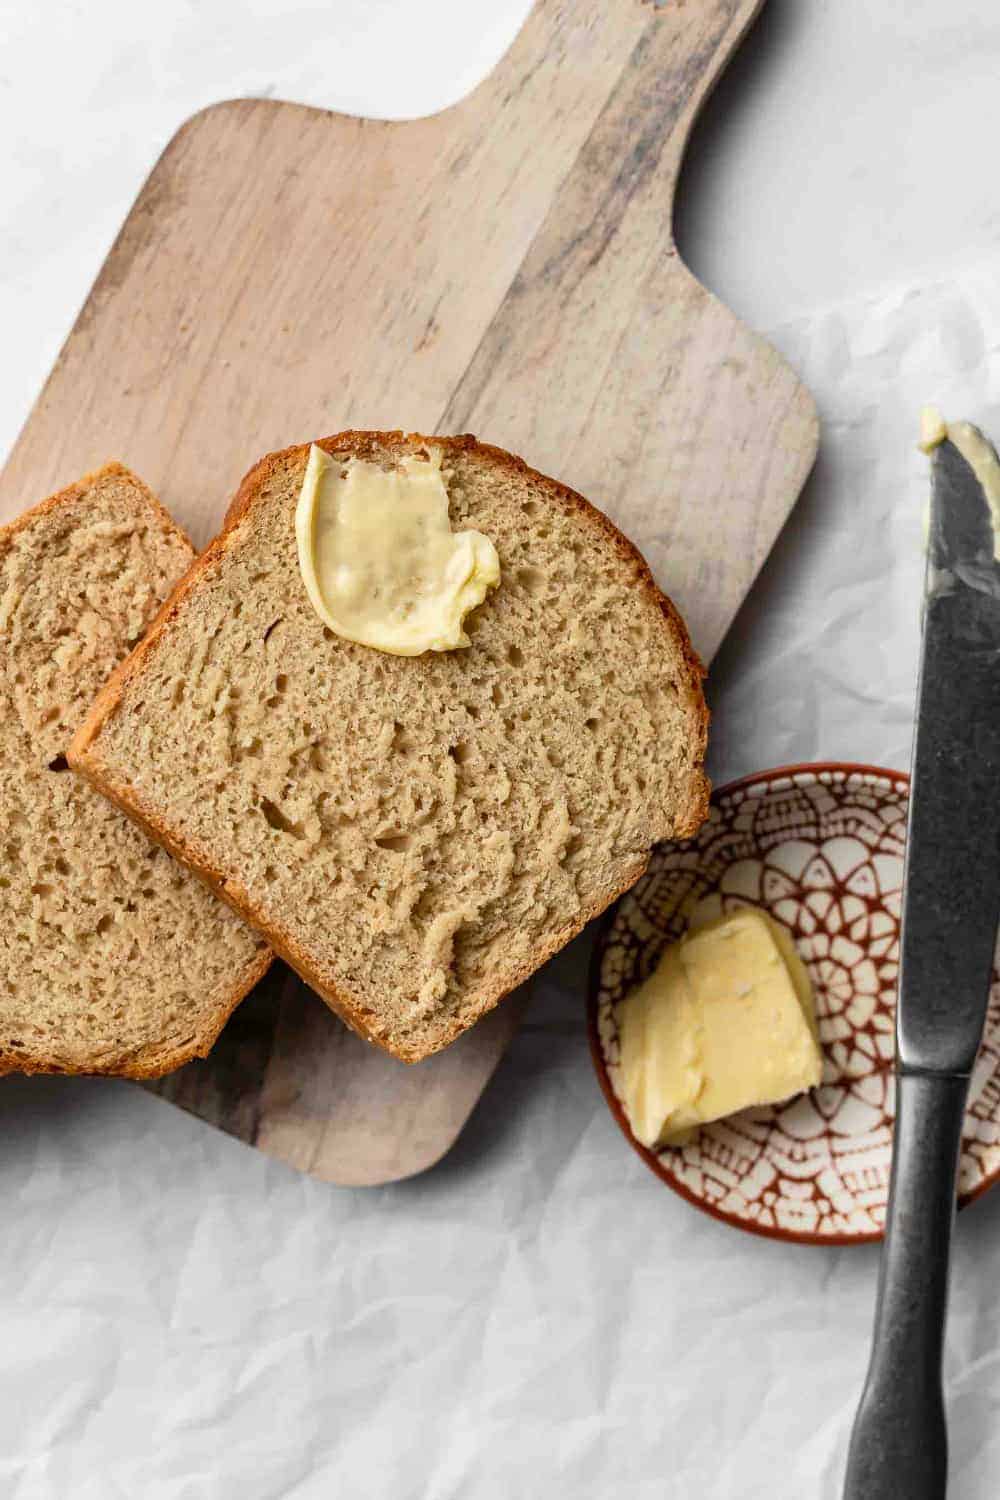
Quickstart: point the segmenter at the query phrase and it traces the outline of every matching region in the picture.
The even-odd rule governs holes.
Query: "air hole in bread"
[[[282,622],[282,617],[277,617],[265,630],[262,639],[262,643],[266,644],[272,633]]]
[[[515,581],[518,587],[533,596],[538,596],[544,591],[546,584],[546,575],[536,567],[526,566],[517,569],[515,575]]]
[[[394,720],[390,748],[394,753],[405,754],[414,749],[414,742],[408,733],[405,725],[398,721]]]
[[[297,839],[301,839],[305,836],[301,824],[293,821],[286,817],[279,807],[269,799],[261,798],[260,809],[269,826],[276,831],[288,834]]]
[[[69,769],[68,762],[64,754],[59,754],[48,763],[48,770],[56,772],[65,771]]]
[[[405,833],[397,833],[375,837],[375,844],[381,849],[393,852],[405,852],[412,846],[412,835]]]
[[[423,890],[412,908],[412,917],[419,923],[427,922],[432,916],[436,908],[437,902],[433,886],[426,886]]]

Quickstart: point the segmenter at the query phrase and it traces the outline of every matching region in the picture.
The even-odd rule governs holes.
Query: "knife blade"
[[[897,1063],[904,1068],[943,1073],[969,1073],[974,1062],[984,1025],[1000,901],[1000,564],[996,559],[993,515],[978,474],[949,436],[932,451],[932,491],[922,649],[912,767],[897,1012]],[[962,425],[994,460],[997,456],[979,430]]]
[[[995,531],[1000,513],[1000,462],[985,437],[969,424],[954,424],[932,450],[932,495],[908,826],[896,1023],[896,1115],[891,1182],[870,1365],[850,1443],[844,1500],[941,1500],[947,1485],[947,1435],[941,1377],[949,1259],[961,1135],[970,1078],[986,1018],[1000,904],[1000,569]]]

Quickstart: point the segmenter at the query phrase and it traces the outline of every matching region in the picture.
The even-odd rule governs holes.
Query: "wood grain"
[[[402,1179],[438,1161],[455,1141],[518,1026],[524,1009],[525,991],[511,997],[445,1051],[411,1067],[356,1038],[284,964],[277,963],[251,996],[238,1008],[208,1061],[187,1066],[146,1087],[239,1139],[314,1176],[346,1186],[365,1186]]]
[[[113,455],[135,467],[201,545],[214,533],[243,472],[262,452],[349,426],[478,432],[581,490],[632,535],[685,615],[702,656],[711,658],[797,497],[816,452],[816,419],[811,399],[779,357],[696,282],[678,257],[671,230],[673,197],[686,139],[699,106],[758,9],[760,0],[686,0],[654,7],[636,0],[539,0],[514,46],[492,75],[462,104],[430,119],[403,123],[368,122],[268,100],[240,100],[208,108],[179,129],[144,186],[0,478],[0,521]],[[447,1053],[407,1070],[349,1036],[305,988],[281,969],[236,1016],[211,1057],[158,1086],[165,1096],[294,1165],[333,1182],[379,1182],[423,1169],[448,1148],[511,1036],[523,998],[509,1001]]]

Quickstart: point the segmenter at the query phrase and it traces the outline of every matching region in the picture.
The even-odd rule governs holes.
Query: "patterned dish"
[[[832,1244],[860,1243],[881,1238],[888,1190],[894,1097],[893,1028],[908,777],[903,773],[862,766],[827,764],[774,770],[724,787],[714,794],[709,820],[694,840],[658,849],[644,878],[613,907],[595,951],[590,998],[590,1035],[595,1068],[611,1110],[627,1139],[655,1173],[690,1202],[730,1224],[755,1233],[798,1242]],[[632,1137],[618,1097],[618,1004],[652,970],[664,945],[685,931],[694,912],[714,916],[743,904],[760,905],[791,931],[814,985],[825,1061],[823,1083],[813,1093],[779,1107],[756,1108],[703,1128],[686,1146],[647,1150]],[[959,1186],[961,1205],[980,1195],[1000,1174],[1000,979],[995,971],[984,1043],[973,1078],[962,1146]]]

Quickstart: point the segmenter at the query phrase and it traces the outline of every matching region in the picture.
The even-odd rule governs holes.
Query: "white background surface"
[[[587,945],[578,943],[549,967],[545,992],[453,1153],[429,1176],[385,1191],[341,1191],[300,1178],[124,1083],[4,1079],[0,1101],[0,1500],[279,1500],[634,1496],[755,1500],[837,1496],[848,1428],[865,1362],[877,1258],[871,1249],[817,1251],[751,1239],[702,1217],[663,1188],[627,1150],[600,1099],[585,1049],[581,992]],[[815,391],[825,428],[819,468],[713,673],[717,777],[819,755],[907,764],[915,650],[924,464],[913,449],[916,408],[929,397],[1000,432],[1000,193],[991,161],[1000,115],[1000,16],[981,0],[773,0],[712,102],[689,159],[678,234],[688,262],[746,320],[771,334]],[[0,450],[10,445],[142,179],[181,118],[216,98],[255,92],[391,117],[431,110],[459,98],[501,54],[527,9],[525,0],[162,0],[154,7],[120,0],[0,2],[0,176],[5,212],[0,267]],[[961,1217],[947,1367],[956,1500],[995,1495],[1000,1485],[1000,1191]]]

